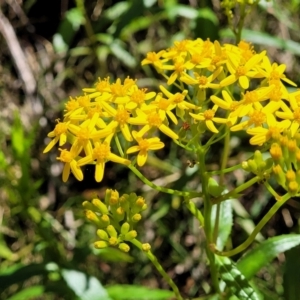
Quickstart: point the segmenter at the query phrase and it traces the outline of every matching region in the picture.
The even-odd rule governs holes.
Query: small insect
[[[187,122],[183,122],[182,127],[185,131],[189,130],[190,128],[190,124]]]
[[[194,159],[192,160],[187,160],[187,162],[186,162],[188,166],[188,167],[193,168],[197,163],[198,162]]]

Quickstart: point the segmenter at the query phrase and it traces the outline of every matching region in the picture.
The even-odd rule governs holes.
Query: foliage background
[[[138,192],[146,197],[149,207],[140,226],[139,236],[141,240],[151,243],[153,251],[186,297],[200,297],[210,292],[210,280],[203,248],[204,236],[198,224],[181,205],[181,199],[148,190],[137,178],[122,167],[108,164],[103,182],[95,184],[93,167],[85,169],[84,182],[77,182],[72,178],[65,185],[60,178],[62,167],[56,160],[56,153],[41,154],[47,142],[46,135],[53,128],[56,119],[61,117],[65,102],[69,96],[77,96],[83,87],[93,86],[98,77],[123,78],[129,76],[138,79],[139,86],[157,91],[159,84],[163,84],[162,78],[150,68],[141,68],[140,63],[148,51],[158,51],[171,45],[174,40],[201,38],[218,39],[222,42],[234,41],[219,1],[138,0],[116,1],[44,1],[40,0],[4,1],[0,1],[0,105],[0,288],[0,299],[85,299],[69,282],[84,280],[79,275],[88,274],[98,279],[108,290],[112,299],[123,299],[125,287],[113,294],[113,288],[120,284],[140,285],[155,288],[169,289],[143,255],[134,249],[127,255],[110,250],[96,251],[90,245],[95,239],[95,228],[84,220],[80,202],[96,195],[103,196],[106,187],[116,189],[121,193]],[[261,2],[246,21],[243,38],[253,43],[257,51],[266,49],[272,60],[287,65],[286,75],[300,85],[300,65],[299,0],[287,1]],[[275,261],[261,270],[254,280],[261,291],[271,299],[294,299],[299,291],[300,248],[296,248],[284,254],[279,255]],[[186,153],[177,150],[166,140],[167,147],[152,157],[142,172],[160,185],[195,188],[200,184],[194,175],[196,170],[188,167]],[[244,240],[274,201],[261,186],[253,186],[239,201],[233,201],[234,223],[231,243],[234,247]],[[259,240],[280,234],[299,233],[300,202],[296,198],[281,209],[261,233]],[[248,139],[241,135],[234,140],[235,146],[230,158],[232,164],[243,159],[243,155],[249,151]],[[236,171],[233,177],[227,179],[227,185],[235,185],[245,181],[245,174]],[[212,169],[217,167],[221,146],[212,150],[209,163]],[[202,202],[196,199],[197,206],[201,208]],[[21,54],[15,51],[20,47]]]

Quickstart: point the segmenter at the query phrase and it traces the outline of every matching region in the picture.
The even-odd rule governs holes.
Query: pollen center
[[[115,120],[122,125],[126,124],[129,118],[130,117],[128,112],[124,109],[118,109],[116,114],[115,116]]]
[[[162,121],[160,117],[157,112],[153,112],[149,114],[147,119],[149,123],[150,126],[154,126],[159,127],[162,123]]]
[[[102,160],[104,160],[109,156],[110,152],[110,146],[105,143],[101,144],[99,144],[94,148],[93,152],[95,159]]]
[[[67,130],[67,124],[65,123],[60,123],[62,122],[58,123],[55,127],[54,132],[56,136],[60,135],[66,132]]]
[[[213,110],[209,109],[210,110],[206,110],[203,114],[203,115],[206,120],[210,120],[213,119],[213,118],[215,114],[215,112]]]

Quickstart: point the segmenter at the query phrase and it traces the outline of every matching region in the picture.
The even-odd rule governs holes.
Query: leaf
[[[26,280],[33,276],[40,275],[44,275],[48,273],[47,266],[48,265],[42,264],[32,264],[25,266],[21,265],[17,265],[5,270],[0,273],[0,280],[1,284],[0,286],[0,290],[3,290],[13,284],[25,281]]]
[[[227,241],[232,229],[233,221],[232,209],[231,200],[227,200],[220,203],[219,219],[219,223],[218,228],[219,228],[217,242],[217,248],[221,250],[223,249]],[[217,205],[212,206],[212,224],[215,224],[215,220],[217,209]]]
[[[129,285],[115,285],[106,288],[109,295],[115,300],[141,300],[145,299],[150,300],[148,299],[155,300],[166,300],[172,297],[174,297],[174,293],[170,291],[165,290],[153,289],[149,289],[145,287],[141,286]]]
[[[234,296],[238,297],[239,300],[247,299],[248,300],[259,300],[260,298],[253,288],[242,273],[238,270],[233,262],[227,257],[216,256],[216,261],[219,266],[221,278],[226,284],[226,286]]]
[[[299,269],[300,271],[300,255],[299,257],[300,250],[300,246],[289,251],[287,251],[285,257],[286,257],[285,268],[283,278],[284,295],[284,299],[293,300],[298,300],[299,298],[299,292],[300,274]]]
[[[133,68],[137,65],[137,61],[136,60],[128,51],[124,49],[120,42],[117,41],[119,40],[114,40],[110,47],[111,52],[115,55],[117,59],[121,61],[122,63],[128,67]]]
[[[0,241],[0,257],[8,260],[12,260],[12,261],[16,259],[17,259],[17,257],[7,246],[4,241]]]
[[[24,289],[19,292],[11,297],[6,300],[17,300],[32,299],[41,296],[45,296],[44,291],[44,286],[40,285],[36,285],[38,286],[32,286]]]
[[[11,138],[12,142],[12,147],[16,155],[16,158],[22,158],[25,149],[24,132],[23,127],[19,116],[17,112],[14,115],[14,122],[12,128]]]
[[[294,234],[290,234],[288,235],[283,235],[271,238],[263,242],[258,246],[252,250],[251,250],[243,257],[240,260],[237,264],[237,268],[242,272],[247,279],[251,279],[261,268],[269,264],[278,254],[286,251],[300,244],[300,235]]]
[[[88,274],[75,270],[63,269],[61,273],[64,279],[71,290],[82,300],[97,300],[101,299],[106,300],[111,300],[107,292],[100,282],[99,282],[97,278],[93,276],[89,276]]]

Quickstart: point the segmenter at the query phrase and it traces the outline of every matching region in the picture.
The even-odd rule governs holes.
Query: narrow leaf
[[[129,285],[114,285],[110,287],[107,287],[107,291],[112,298],[115,299],[121,300],[130,299],[149,300],[147,299],[155,300],[168,299],[174,296],[173,292],[165,290],[153,289],[149,289],[145,287],[141,286]]]
[[[237,268],[242,272],[247,279],[251,279],[261,268],[269,264],[278,254],[286,251],[300,244],[300,234],[290,234],[288,235],[283,235],[271,238],[263,242],[258,246],[252,250],[251,250],[243,257],[240,260],[237,264]]]
[[[34,286],[26,288],[9,298],[6,300],[18,300],[31,299],[35,299],[36,297],[45,296],[44,291],[44,286],[40,285],[36,285],[38,286]]]

